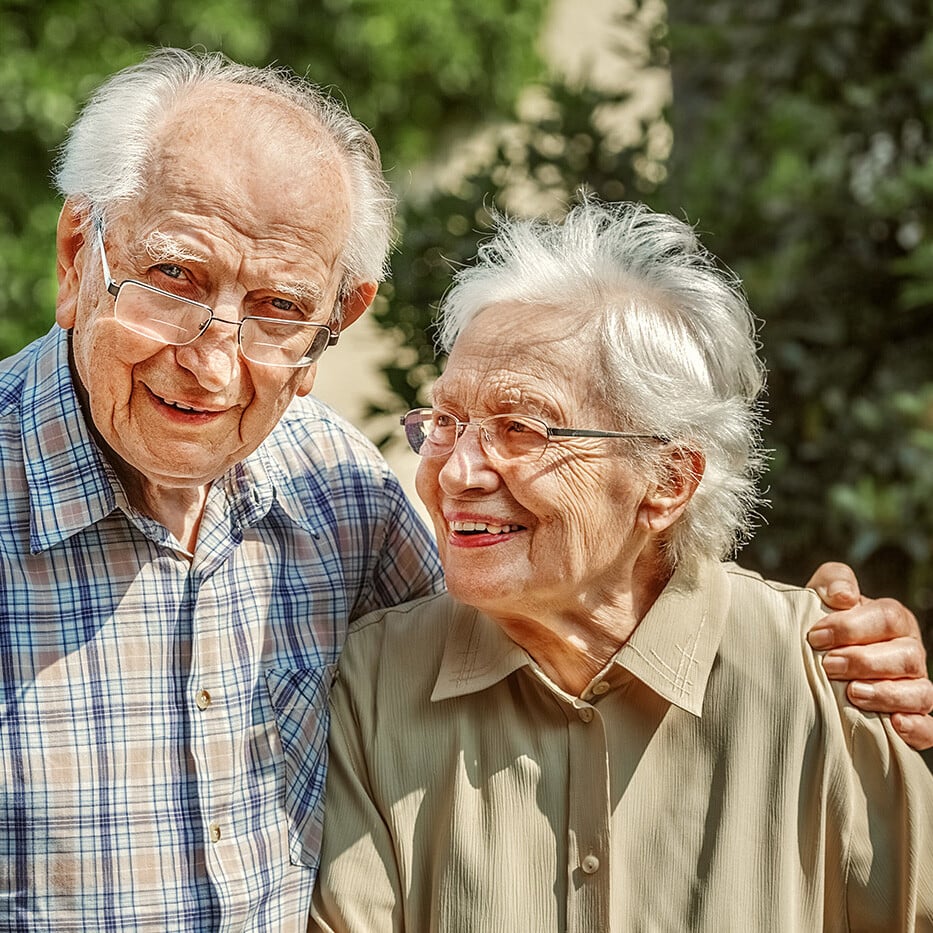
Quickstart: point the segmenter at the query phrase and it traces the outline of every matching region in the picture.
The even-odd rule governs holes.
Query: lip
[[[447,538],[452,547],[473,548],[494,546],[511,540],[517,535],[527,530],[524,525],[506,520],[485,516],[458,513],[445,516],[448,530]],[[476,525],[490,527],[497,530],[491,531],[478,530],[469,526]],[[466,524],[467,528],[454,528]]]
[[[173,398],[159,395],[147,386],[146,390],[153,403],[163,415],[179,423],[200,425],[208,423],[223,415],[227,409],[213,409],[198,406],[179,398]]]

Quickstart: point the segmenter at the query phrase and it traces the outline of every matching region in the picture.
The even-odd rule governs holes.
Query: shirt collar
[[[721,565],[710,561],[701,567],[693,582],[682,572],[676,572],[660,596],[627,642],[610,662],[634,675],[663,698],[696,716],[700,716],[707,683],[717,654],[730,601],[730,588],[727,576]],[[536,666],[528,654],[508,637],[492,619],[475,609],[460,605],[450,619],[446,643],[431,700],[442,700],[487,689],[520,668]]]
[[[56,326],[42,341],[23,386],[21,427],[25,470],[30,502],[30,551],[35,554],[54,546],[110,513],[118,504],[112,476],[100,451],[90,435],[71,378],[68,361],[68,334]]]
[[[23,387],[21,431],[30,504],[30,550],[35,555],[58,544],[110,514],[116,508],[122,508],[154,541],[166,536],[163,529],[131,508],[119,479],[89,431],[71,376],[68,357],[68,333],[56,327],[43,340]],[[263,445],[219,481],[230,504],[232,522],[243,528],[254,524],[266,516],[276,496],[276,486],[288,489],[284,472]],[[286,496],[285,510],[297,520],[304,514],[297,502],[290,502]]]
[[[729,607],[731,590],[727,576],[721,564],[710,561],[702,565],[693,580],[680,572],[675,573],[658,599],[612,661],[631,673],[662,697],[696,716],[700,717],[707,684],[719,647]]]
[[[438,675],[432,695],[432,700],[443,700],[484,690],[502,680],[514,671],[533,662],[529,655],[506,635],[498,624],[478,610],[450,600],[454,611],[448,622],[448,633]]]

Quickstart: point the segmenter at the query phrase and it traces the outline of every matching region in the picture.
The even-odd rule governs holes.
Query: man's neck
[[[189,554],[194,555],[200,525],[210,486],[192,487],[164,487],[148,482],[136,471],[127,472],[114,464],[131,505],[139,511],[162,524],[178,541]]]

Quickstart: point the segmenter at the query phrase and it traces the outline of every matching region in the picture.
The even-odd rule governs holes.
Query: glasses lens
[[[491,416],[480,422],[472,422],[463,428],[472,426],[480,429],[483,446],[489,456],[502,460],[516,459],[535,460],[542,455],[548,444],[547,426],[537,419],[504,415]],[[404,428],[408,442],[412,449],[423,457],[434,457],[447,456],[454,448],[460,433],[457,419],[448,413],[429,409],[419,409],[408,413],[404,420]]]
[[[324,325],[247,316],[242,323],[240,336],[243,355],[251,361],[273,366],[299,367],[311,364],[321,356],[329,344],[332,334],[329,328]]]
[[[406,437],[412,450],[424,457],[435,457],[447,455],[454,447],[457,436],[457,420],[452,415],[429,409],[419,409],[408,413],[404,422]]]
[[[537,419],[504,414],[488,417],[482,423],[483,436],[489,453],[500,459],[518,459],[535,460],[542,455],[547,446],[548,441],[547,426]]]
[[[119,322],[134,332],[159,342],[176,345],[183,345],[197,338],[207,325],[211,315],[207,308],[133,281],[126,281],[121,285],[115,304],[114,315]]]

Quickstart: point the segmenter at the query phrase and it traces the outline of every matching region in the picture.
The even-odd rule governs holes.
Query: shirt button
[[[206,710],[211,704],[211,696],[207,690],[202,689],[198,691],[196,698],[196,704],[199,710]]]
[[[581,864],[582,871],[587,874],[593,874],[598,871],[600,864],[599,859],[593,854],[585,856]]]
[[[601,681],[593,686],[592,691],[594,695],[604,695],[610,690],[610,686],[606,681]]]
[[[208,827],[209,831],[209,837],[211,842],[215,843],[219,841],[221,837],[221,830],[219,825],[215,822],[211,822]]]
[[[578,709],[578,715],[580,720],[585,723],[590,723],[594,717],[594,711],[588,707],[583,707]]]

